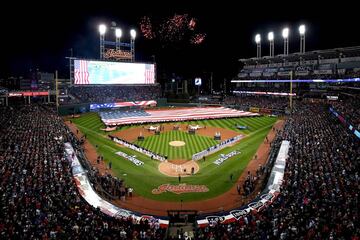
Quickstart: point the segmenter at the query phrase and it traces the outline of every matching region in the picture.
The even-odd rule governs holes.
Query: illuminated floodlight
[[[269,41],[273,41],[274,39],[274,33],[273,32],[269,32],[268,35],[268,39]]]
[[[106,31],[106,25],[102,24],[100,25],[99,26],[99,31],[100,35],[104,35]]]
[[[300,35],[304,35],[306,30],[305,26],[303,23],[301,26],[300,24],[299,31]]]
[[[131,38],[135,39],[136,35],[136,31],[133,29],[131,29],[130,32]]]
[[[287,39],[289,35],[289,28],[284,28],[282,32],[282,35],[284,39]]]
[[[122,35],[122,30],[120,28],[116,28],[115,30],[115,34],[116,38],[120,38]]]
[[[261,41],[261,35],[260,34],[256,34],[255,39],[256,44],[259,44]]]

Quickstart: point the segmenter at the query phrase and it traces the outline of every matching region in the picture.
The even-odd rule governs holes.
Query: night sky
[[[99,23],[105,23],[109,26],[113,20],[124,31],[128,31],[132,28],[139,29],[140,18],[145,15],[158,19],[167,18],[177,14],[186,14],[197,19],[196,29],[207,34],[202,44],[195,46],[185,41],[164,44],[154,40],[148,40],[138,34],[136,41],[136,57],[138,61],[152,61],[154,55],[160,72],[174,73],[179,76],[192,78],[205,72],[214,72],[215,82],[221,79],[234,77],[238,70],[237,59],[257,56],[254,40],[255,33],[262,34],[262,47],[263,55],[267,55],[269,50],[266,39],[268,31],[272,30],[275,34],[275,54],[281,54],[283,50],[281,35],[281,29],[287,25],[290,29],[290,52],[299,51],[299,45],[298,26],[302,23],[307,25],[306,40],[306,50],[322,49],[360,45],[360,36],[358,28],[359,20],[359,12],[353,3],[342,1],[336,4],[329,1],[325,2],[319,6],[314,6],[315,1],[307,1],[302,4],[298,1],[267,1],[263,4],[259,1],[239,1],[235,5],[234,1],[215,1],[218,3],[193,3],[196,1],[171,1],[167,4],[154,4],[152,0],[145,3],[138,1],[131,1],[127,4],[123,1],[99,1],[99,3],[84,1],[82,5],[76,1],[50,1],[46,4],[40,3],[23,3],[20,10],[19,4],[13,1],[2,7],[2,12],[9,13],[0,15],[3,33],[1,37],[2,47],[0,77],[26,75],[29,69],[37,68],[42,71],[51,71],[59,70],[61,77],[68,77],[68,63],[64,57],[70,55],[70,47],[75,57],[98,58],[99,38],[97,27]]]

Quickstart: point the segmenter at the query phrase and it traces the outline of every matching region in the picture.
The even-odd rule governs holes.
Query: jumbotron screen
[[[96,61],[80,60],[74,60],[74,84],[82,85],[87,84],[155,84],[155,71],[154,64],[133,63],[115,62]]]

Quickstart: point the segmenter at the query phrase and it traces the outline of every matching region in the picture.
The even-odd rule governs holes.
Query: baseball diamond
[[[174,194],[167,192],[160,194],[152,194],[152,190],[163,184],[179,184],[179,179],[171,177],[178,172],[182,167],[169,167],[175,172],[170,174],[159,171],[160,160],[153,160],[149,157],[113,142],[100,129],[104,127],[97,113],[87,113],[78,118],[73,120],[80,131],[87,136],[88,141],[94,146],[98,146],[96,150],[97,154],[104,156],[105,162],[112,161],[112,173],[121,178],[133,188],[137,194],[145,198],[161,201],[179,201],[180,197],[185,202],[189,202],[207,199],[218,196],[227,191],[235,184],[229,180],[230,173],[235,180],[241,175],[244,169],[252,158],[277,119],[273,117],[262,116],[241,118],[236,118],[179,122],[180,130],[172,130],[174,123],[163,124],[163,130],[160,135],[144,130],[147,125],[124,126],[111,133],[116,136],[125,138],[129,141],[151,151],[167,156],[169,160],[183,159],[184,163],[191,159],[192,154],[204,150],[220,142],[210,137],[207,131],[211,132],[210,135],[223,130],[225,138],[239,134],[243,134],[246,136],[236,144],[225,148],[211,155],[197,161],[199,168],[194,174],[190,174],[191,167],[187,169],[186,178],[181,179],[181,183],[200,185],[206,185],[210,191],[181,194]],[[230,158],[220,166],[212,163],[223,154],[227,154],[238,149],[242,153]],[[137,166],[117,155],[118,150],[135,157],[144,163],[141,167]],[[186,127],[189,125],[196,125],[205,126],[193,135],[188,133]],[[173,147],[168,144],[172,141],[182,141],[186,144],[181,147]],[[244,130],[237,130],[236,125],[245,125],[250,127]],[[144,141],[137,141],[140,130],[145,137]],[[123,136],[121,132],[127,132]]]

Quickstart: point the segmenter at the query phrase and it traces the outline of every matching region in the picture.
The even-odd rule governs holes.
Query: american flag
[[[90,84],[89,79],[88,64],[86,60],[75,60],[74,63],[74,72],[75,84]]]
[[[155,75],[154,66],[153,64],[145,64],[145,84],[153,84],[154,82],[154,77],[155,79],[154,73]]]
[[[90,110],[98,109],[103,108],[110,108],[125,107],[142,106],[150,106],[148,105],[156,106],[157,104],[158,103],[154,100],[147,100],[149,101],[144,101],[126,102],[106,103],[100,104],[90,104]]]
[[[110,117],[101,119],[105,125],[120,125],[136,123],[149,123],[171,121],[182,121],[193,120],[212,119],[232,117],[240,117],[259,116],[259,113],[254,113],[242,111],[234,109],[227,108],[221,107],[201,107],[199,108],[190,108],[171,110],[146,110],[147,116],[141,116],[135,115],[131,117],[126,117],[112,118]]]

